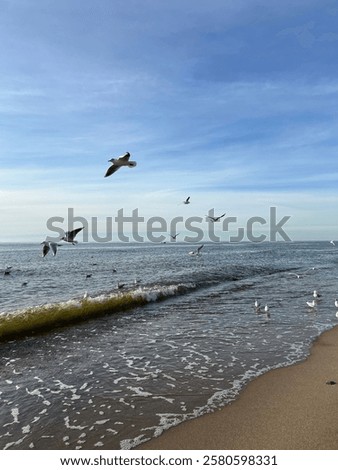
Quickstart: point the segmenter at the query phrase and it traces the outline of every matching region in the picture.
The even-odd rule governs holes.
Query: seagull
[[[315,289],[313,292],[313,297],[316,299],[320,298],[321,296]]]
[[[7,266],[4,272],[4,275],[10,275],[11,273],[12,266],[11,268],[11,266]]]
[[[44,241],[40,244],[43,245],[42,252],[42,257],[45,257],[52,248],[53,256],[56,256],[57,250],[57,246],[63,246],[54,242],[46,241]]]
[[[332,240],[329,242],[334,246],[335,246],[335,242]]]
[[[313,308],[317,306],[317,302],[315,298],[314,300],[310,302],[311,301],[308,301],[306,302],[309,307]]]
[[[203,244],[196,249],[198,250],[190,251],[188,254],[192,256],[200,256],[200,252],[201,250],[204,246],[204,244]]]
[[[264,310],[265,313],[268,313],[269,312],[269,308],[268,305],[265,305]]]
[[[256,313],[260,313],[261,304],[260,306],[260,304],[256,299],[254,305],[256,312]]]
[[[107,177],[111,175],[117,171],[117,170],[123,166],[134,167],[138,164],[134,161],[129,161],[130,156],[130,152],[126,152],[125,154],[117,158],[112,158],[107,161],[112,162],[112,164],[108,169],[106,172],[105,177]]]
[[[92,274],[86,274],[86,279],[93,277],[92,276]]]
[[[75,236],[82,230],[85,228],[83,227],[79,227],[81,228],[73,229],[75,230],[65,232],[65,236],[64,236],[60,239],[66,242],[71,243],[74,245],[78,243],[78,242],[74,240]]]
[[[207,215],[206,217],[210,219],[212,222],[216,222],[221,221],[219,220],[227,214],[226,213],[222,214],[222,215],[218,217],[214,217]]]
[[[28,281],[24,281],[21,286],[24,287],[28,285]]]
[[[338,309],[338,301],[336,298],[335,300],[335,307],[337,307]]]
[[[176,239],[179,234],[178,232],[177,234],[173,235],[169,234],[172,239],[175,240],[176,240]]]
[[[190,196],[188,197],[187,198],[184,202],[183,200],[183,204],[187,204],[185,205],[190,204]]]
[[[126,283],[120,284],[122,283],[118,283],[117,286],[118,289],[120,289],[124,288],[125,284]]]

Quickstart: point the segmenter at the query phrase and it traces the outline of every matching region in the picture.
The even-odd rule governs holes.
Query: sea
[[[243,388],[253,379],[268,371],[303,361],[309,354],[311,344],[323,332],[337,325],[335,299],[338,295],[338,247],[327,241],[317,242],[205,243],[198,256],[189,255],[197,246],[177,242],[162,244],[66,244],[58,249],[57,255],[42,257],[40,244],[0,244],[0,360],[1,376],[0,399],[0,449],[132,449],[185,421],[213,412],[236,399]],[[314,289],[321,295],[313,309],[306,302],[312,301]],[[263,306],[258,310],[254,307],[255,299]],[[9,265],[11,274],[4,274]]]

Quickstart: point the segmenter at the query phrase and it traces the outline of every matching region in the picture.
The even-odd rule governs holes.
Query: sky
[[[209,212],[234,218],[229,232],[220,223],[217,228],[220,238],[226,240],[241,227],[248,231],[248,222],[258,216],[267,222],[255,224],[255,234],[265,233],[269,241],[271,208],[276,206],[277,218],[289,217],[283,228],[291,240],[338,240],[338,105],[338,7],[335,0],[173,0],[166,2],[153,0],[0,0],[0,190],[1,242],[17,241],[40,242],[52,234],[49,226],[55,217],[60,221],[52,225],[66,229],[81,225],[81,220],[69,220],[69,212],[88,221],[88,236],[90,241],[95,218],[100,235],[105,237],[108,218],[114,221],[120,209],[127,218],[135,209],[144,220],[138,228],[143,234],[150,218],[155,217],[165,221],[160,227],[166,235],[175,216],[184,218],[174,229],[187,235],[186,219],[193,217],[204,219],[200,226],[207,231],[205,217]],[[124,168],[104,179],[109,159],[127,152],[138,165],[134,168]],[[181,204],[190,195],[191,204]],[[123,228],[129,234],[130,224]]]

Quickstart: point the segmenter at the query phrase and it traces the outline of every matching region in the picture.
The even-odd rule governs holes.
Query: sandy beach
[[[273,370],[255,379],[243,390],[238,399],[221,410],[184,423],[141,445],[137,449],[197,450],[210,449],[252,449],[296,450],[300,449],[333,450],[338,448],[338,326],[321,335],[311,348],[311,354],[304,362],[284,368]]]

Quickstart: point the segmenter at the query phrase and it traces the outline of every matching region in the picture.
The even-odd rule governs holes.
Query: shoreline
[[[182,423],[164,432],[161,436],[152,439],[135,448],[135,450],[202,450],[206,449],[255,450],[261,449],[268,450],[338,450],[338,325],[320,335],[311,346],[310,355],[300,363],[269,371],[250,382],[240,393],[237,399],[219,410]],[[328,384],[331,380],[337,384]]]

